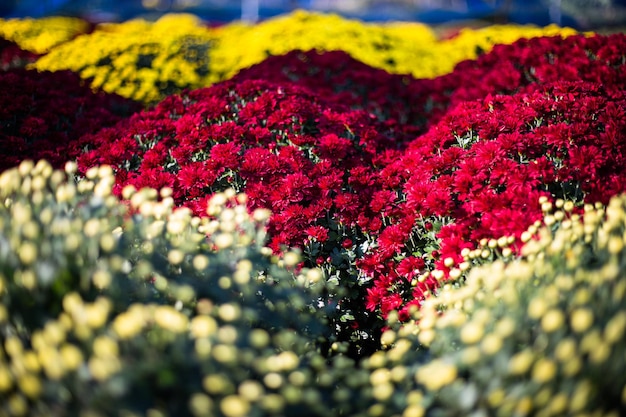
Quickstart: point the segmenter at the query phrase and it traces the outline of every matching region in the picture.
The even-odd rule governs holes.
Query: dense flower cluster
[[[626,45],[626,36],[618,34],[610,36],[586,36],[535,38],[501,46],[473,61],[462,62],[452,73],[432,80],[416,80],[409,77],[391,75],[360,65],[341,53],[324,54],[296,52],[280,57],[274,57],[239,74],[235,79],[261,78],[303,85],[358,108],[365,108],[387,122],[401,127],[395,137],[400,140],[431,125],[429,132],[414,141],[399,161],[392,163],[381,172],[385,186],[400,196],[393,204],[399,219],[416,212],[429,219],[414,229],[406,226],[390,228],[380,239],[378,248],[360,264],[362,270],[378,278],[368,300],[368,306],[385,314],[402,305],[405,318],[412,304],[416,304],[439,285],[436,279],[424,277],[427,262],[448,272],[451,260],[458,260],[463,246],[474,247],[485,235],[518,236],[541,213],[536,203],[541,190],[549,196],[604,201],[625,188],[619,169],[623,164],[620,144],[623,136],[623,94],[626,77],[623,55]],[[556,97],[552,88],[540,87],[558,81],[586,81],[592,84],[557,85]],[[399,261],[383,266],[401,253],[405,254]],[[601,159],[592,164],[590,149]],[[500,94],[518,94],[510,98],[496,96]],[[410,111],[420,109],[422,117]],[[597,85],[607,86],[608,93]],[[597,112],[607,114],[598,118]]]
[[[68,71],[50,72],[40,72],[18,68],[0,72],[0,171],[17,165],[23,160],[33,158],[45,158],[56,167],[62,166],[67,160],[75,158],[80,152],[78,142],[80,137],[106,126],[111,126],[133,112],[139,110],[139,105],[116,95],[93,92],[89,85],[74,73]]]
[[[34,67],[40,70],[55,71],[69,69],[79,74],[82,78],[91,79],[93,87],[149,104],[155,103],[170,94],[177,93],[186,88],[198,88],[213,82],[209,72],[208,53],[212,36],[197,17],[189,15],[167,15],[154,22],[150,22],[138,19],[119,24],[104,24],[97,26],[92,33],[78,37],[59,46],[37,61]]]
[[[417,80],[408,75],[392,74],[384,70],[369,66],[351,57],[348,53],[341,51],[320,52],[315,50],[305,51],[296,50],[283,55],[268,57],[262,62],[241,71],[231,79],[235,82],[241,82],[245,80],[263,80],[283,84],[288,83],[307,88],[329,101],[366,111],[376,116],[388,129],[392,129],[394,140],[398,146],[422,133],[427,123],[427,113],[424,108],[422,96],[433,93],[424,80]]]
[[[510,96],[491,96],[479,101],[468,101],[457,106],[426,133],[410,144],[400,159],[385,167],[379,174],[386,181],[382,188],[400,196],[389,204],[396,208],[395,218],[387,217],[392,226],[382,231],[378,240],[378,247],[361,262],[362,271],[376,278],[368,296],[368,307],[380,311],[384,317],[392,310],[400,308],[404,318],[408,317],[410,306],[417,305],[439,285],[439,280],[461,262],[463,249],[474,249],[481,239],[493,236],[519,238],[524,230],[541,216],[541,208],[537,203],[540,196],[569,199],[578,203],[593,201],[608,202],[609,198],[626,190],[626,175],[622,168],[626,162],[626,96],[624,89],[585,82],[560,82],[536,87],[534,91]],[[436,237],[442,241],[434,254],[424,253],[424,247],[414,244],[413,233],[423,233],[425,225],[417,224],[417,230],[406,224],[406,217],[416,215],[432,223],[440,223]],[[424,259],[432,261],[442,275],[429,274],[428,268],[424,268]]]
[[[557,36],[563,38],[578,34],[575,30],[566,27],[564,28],[554,25],[539,27],[532,25],[491,25],[483,28],[463,28],[454,36],[439,42],[433,56],[427,58],[423,63],[421,58],[419,67],[413,66],[410,73],[417,78],[432,78],[450,73],[458,63],[467,60],[473,60],[490,51],[496,46],[511,44],[521,39],[530,39],[540,37],[548,37]]]
[[[94,32],[54,48],[36,64],[76,66],[76,71],[39,72],[19,68],[32,57],[11,43],[4,48],[0,81],[0,284],[0,416],[119,416],[398,416],[621,415],[626,410],[624,276],[626,196],[626,151],[626,36],[570,36],[570,30],[498,27],[466,32],[438,42],[421,24],[372,25],[301,11],[253,26],[238,24],[206,29],[191,15],[168,16],[152,24],[142,20],[98,26]],[[137,112],[140,105],[116,95],[94,92],[93,86],[135,97],[154,105]],[[460,61],[451,73],[431,79],[437,73]],[[359,41],[345,43],[344,32]],[[52,169],[67,162],[65,173]]]
[[[425,25],[410,23],[367,24],[333,15],[314,13],[299,10],[287,15],[277,17],[253,26],[227,25],[217,31],[218,40],[212,53],[212,69],[223,76],[230,77],[239,71],[274,55],[280,55],[295,50],[344,51],[354,58],[368,65],[391,73],[410,74],[417,78],[433,78],[450,72],[458,62],[475,58],[482,53],[490,51],[495,44],[509,44],[521,38],[559,35],[564,37],[576,34],[576,30],[554,26],[543,27],[510,25],[500,25],[479,29],[465,29],[453,38],[438,40],[433,32]],[[241,49],[239,45],[246,45],[247,49]]]
[[[428,26],[416,23],[400,22],[380,24],[366,23],[333,15],[296,10],[292,13],[276,17],[255,25],[249,25],[237,22],[213,28],[205,27],[199,19],[190,15],[166,15],[154,23],[138,19],[120,24],[99,24],[92,33],[73,39],[75,35],[86,31],[76,29],[74,33],[43,47],[29,49],[30,44],[39,45],[47,32],[39,32],[53,24],[44,20],[24,20],[19,31],[19,20],[7,26],[5,37],[19,40],[18,44],[26,49],[50,53],[36,63],[36,68],[46,70],[72,69],[84,78],[92,78],[95,87],[152,105],[170,94],[179,92],[185,88],[199,88],[230,78],[239,71],[261,62],[267,58],[295,50],[344,51],[354,58],[366,64],[392,73],[409,74],[419,78],[433,78],[451,71],[458,62],[475,58],[500,43],[511,43],[517,39],[542,36],[569,36],[577,33],[569,28],[505,25],[473,30],[464,30],[454,38],[439,40]],[[38,37],[29,38],[29,29],[33,26],[40,28],[36,33]]]
[[[492,52],[481,55],[478,59],[462,61],[451,73],[432,79],[417,79],[407,75],[395,74],[365,65],[340,51],[322,53],[314,51],[293,51],[284,55],[269,57],[261,63],[239,72],[232,80],[260,79],[283,83],[287,82],[307,87],[330,99],[374,114],[388,125],[394,127],[396,141],[410,140],[424,132],[428,126],[436,124],[451,108],[466,101],[482,99],[490,94],[513,94],[527,87],[558,81],[576,81],[581,80],[619,86],[624,84],[623,51],[626,47],[626,35],[616,34],[609,37],[601,36],[540,37],[520,40],[510,45],[497,45]]]
[[[559,81],[587,81],[621,88],[625,87],[625,78],[624,51],[626,47],[626,35],[618,33],[610,36],[596,35],[592,36],[550,37],[540,37],[529,39],[522,39],[510,45],[496,45],[490,53],[481,55],[477,59],[460,62],[452,72],[432,80],[418,80],[409,85],[415,92],[413,105],[429,112],[428,121],[432,126],[451,108],[466,101],[482,99],[490,94],[512,94],[522,91],[526,88],[533,89],[535,85]]]
[[[544,217],[527,231],[537,237],[525,246],[520,259],[499,259],[485,266],[471,269],[464,283],[457,287],[449,286],[436,298],[429,299],[419,313],[419,322],[413,322],[405,328],[387,335],[391,341],[394,336],[429,346],[432,359],[417,370],[415,378],[431,398],[430,407],[433,415],[574,415],[587,414],[622,415],[626,409],[625,341],[626,329],[626,277],[624,273],[624,244],[626,201],[623,196],[613,198],[608,205],[586,205],[582,214],[572,214],[566,201],[560,200],[561,207],[546,209]],[[409,364],[420,357],[409,351],[403,362]]]
[[[393,72],[410,73],[409,64],[420,59],[422,55],[428,56],[435,47],[437,40],[433,31],[427,25],[416,23],[389,23],[383,24],[367,23],[357,20],[345,18],[335,14],[327,14],[297,10],[292,13],[272,18],[258,24],[249,26],[238,24],[226,25],[216,29],[217,41],[212,53],[212,70],[224,78],[230,78],[240,70],[256,64],[273,55],[281,55],[294,50],[344,51],[356,59],[368,65]]]
[[[191,207],[197,215],[204,212],[207,200],[213,192],[229,187],[246,191],[252,206],[272,209],[276,214],[269,226],[272,236],[270,246],[277,250],[284,246],[300,246],[309,234],[306,229],[315,226],[330,213],[337,213],[336,221],[348,226],[356,225],[358,219],[367,225],[369,218],[361,217],[373,191],[370,179],[373,175],[372,166],[394,142],[376,129],[375,121],[365,112],[350,110],[336,104],[332,106],[306,89],[262,81],[223,82],[212,87],[169,97],[154,108],[135,115],[127,122],[83,139],[90,150],[78,158],[79,168],[83,173],[93,165],[107,164],[115,167],[119,191],[124,183],[138,187],[173,187],[175,202]]]
[[[326,416],[338,409],[350,414],[362,406],[333,397],[334,385],[341,384],[353,362],[343,357],[344,370],[328,362],[316,342],[327,334],[323,310],[312,306],[324,284],[319,270],[301,270],[296,277],[292,271],[299,256],[289,252],[278,266],[264,246],[266,209],[249,214],[244,204],[246,197],[230,191],[216,194],[208,205],[212,217],[195,218],[188,210],[175,208],[168,190],[125,190],[128,206],[110,194],[114,180],[111,167],[96,167],[84,178],[75,182],[72,163],[66,167],[70,178],[43,161],[24,161],[16,168],[0,173],[0,414],[9,416],[126,415],[194,416],[211,415],[230,417],[290,415]],[[329,384],[318,384],[323,374]]]
[[[605,201],[626,188],[620,168],[624,164],[621,147],[624,125],[623,63],[618,58],[623,35],[608,37],[571,37],[566,44],[577,45],[586,58],[570,61],[569,80],[552,84],[553,79],[541,76],[552,61],[543,59],[552,49],[565,56],[560,37],[523,41],[497,49],[477,62],[474,77],[486,80],[484,90],[473,90],[464,83],[464,63],[453,74],[433,80],[430,92],[424,80],[383,74],[349,58],[345,53],[294,52],[270,62],[280,64],[277,76],[264,63],[241,73],[231,82],[169,98],[154,109],[133,118],[128,125],[112,128],[85,140],[93,144],[79,160],[82,170],[104,163],[117,167],[118,184],[158,187],[169,186],[176,190],[175,201],[201,211],[208,195],[229,185],[248,192],[252,207],[268,207],[275,213],[270,224],[271,246],[275,251],[286,245],[304,248],[311,264],[328,264],[330,276],[339,269],[354,281],[374,280],[365,305],[385,318],[391,310],[401,309],[403,318],[408,317],[410,309],[438,287],[441,276],[428,274],[436,268],[447,276],[465,248],[474,248],[483,237],[496,235],[517,238],[541,213],[536,201],[542,195],[579,201]],[[409,92],[423,91],[442,100],[442,106],[431,105],[433,116],[442,118],[410,143],[408,139],[427,127],[423,114],[410,121],[411,113],[391,110],[393,99],[410,103],[417,99],[401,91],[404,84]],[[532,78],[516,77],[518,87],[499,92],[496,73],[510,79],[510,73],[492,69],[493,56],[526,56],[529,44],[543,46],[532,50],[539,58],[522,60],[513,74],[539,74]],[[461,98],[474,93],[480,100],[455,101],[456,91]],[[391,82],[372,88],[378,76]]]
[[[420,108],[429,107],[429,130],[411,144],[401,159],[380,171],[389,188],[399,192],[398,203],[410,212],[419,211],[424,218],[435,215],[424,224],[436,225],[437,237],[423,227],[404,232],[406,242],[429,236],[424,242],[442,241],[424,250],[425,243],[418,243],[416,252],[432,264],[429,269],[419,268],[406,275],[402,266],[393,263],[384,268],[379,267],[387,257],[376,251],[361,264],[364,270],[379,277],[375,288],[370,291],[369,306],[385,313],[404,305],[403,314],[407,315],[410,307],[439,285],[436,278],[423,275],[435,264],[447,273],[457,261],[464,246],[474,247],[485,234],[493,236],[516,236],[540,214],[538,205],[531,209],[540,191],[555,198],[566,196],[576,200],[607,202],[609,197],[625,190],[620,170],[624,137],[624,97],[626,74],[624,55],[626,35],[616,34],[609,36],[585,36],[537,38],[500,46],[476,60],[463,62],[451,74],[426,82],[417,79],[410,88],[422,92]],[[455,220],[440,231],[440,227]],[[480,83],[469,82],[480,78]]]
[[[367,305],[383,314],[403,306],[403,315],[439,285],[435,278],[426,278],[425,273],[436,265],[447,272],[458,260],[463,247],[474,247],[484,236],[517,236],[542,213],[536,203],[540,194],[606,202],[609,197],[625,189],[619,169],[623,165],[621,148],[625,70],[623,59],[626,37],[619,34],[610,36],[586,36],[535,38],[497,47],[477,60],[462,62],[453,73],[431,80],[420,80],[384,73],[358,63],[341,53],[293,52],[281,57],[274,57],[237,75],[234,80],[265,79],[302,85],[357,108],[363,108],[398,128],[395,139],[400,141],[432,125],[428,132],[414,141],[401,158],[381,171],[381,177],[398,220],[417,213],[428,219],[413,229],[403,220],[382,235],[375,250],[358,264],[367,275],[376,277]],[[541,87],[559,80],[568,81],[586,81],[591,84],[568,84]],[[601,159],[592,164],[590,149]],[[402,253],[401,259],[387,264]]]
[[[79,35],[89,31],[90,25],[85,21],[77,18],[67,17],[53,16],[37,19],[29,18],[17,19],[0,19],[0,37],[16,43],[22,49],[38,54],[46,53],[55,47],[69,41]]]
[[[626,388],[624,348],[626,283],[622,267],[625,259],[626,203],[624,197],[612,199],[608,206],[586,204],[583,215],[572,213],[573,203],[557,200],[557,210],[545,207],[543,218],[526,231],[537,238],[523,248],[520,259],[501,258],[484,266],[473,266],[463,282],[446,286],[437,298],[430,298],[412,321],[400,324],[397,314],[390,314],[389,327],[382,335],[383,349],[357,363],[346,356],[346,345],[332,342],[329,354],[320,349],[320,340],[326,339],[324,310],[311,304],[327,284],[318,269],[294,271],[299,256],[291,251],[277,262],[263,245],[268,211],[261,209],[250,215],[244,205],[247,197],[232,190],[215,194],[208,204],[209,217],[194,217],[187,209],[173,209],[172,189],[124,189],[125,203],[112,195],[113,171],[109,166],[94,167],[78,182],[44,162],[23,161],[18,167],[0,174],[0,394],[0,411],[7,416],[130,415],[243,417],[348,415],[352,416],[497,415],[620,414],[626,405]],[[72,177],[76,164],[68,163],[65,171]]]
[[[78,158],[79,169],[83,172],[96,165],[107,164],[115,167],[117,180],[116,193],[120,193],[124,185],[158,188],[171,186],[175,203],[191,208],[198,216],[205,211],[206,203],[213,193],[232,187],[247,194],[250,208],[269,208],[274,213],[268,223],[269,245],[276,253],[286,247],[298,247],[307,251],[307,260],[311,266],[325,264],[343,281],[342,286],[356,287],[356,273],[352,264],[368,234],[381,228],[380,211],[384,206],[371,203],[385,198],[376,195],[375,166],[383,167],[395,144],[375,118],[367,113],[326,101],[309,90],[292,85],[253,80],[238,82],[225,82],[165,99],[154,108],[135,115],[127,122],[84,138],[81,145],[89,150]],[[341,313],[354,315],[345,302]],[[362,299],[363,295],[354,294],[354,300]]]

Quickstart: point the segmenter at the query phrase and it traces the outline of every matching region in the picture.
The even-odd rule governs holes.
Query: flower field
[[[213,27],[190,15],[167,15],[154,22],[141,20],[94,25],[72,18],[0,20],[0,416],[403,416],[622,416],[626,410],[626,35],[579,33],[569,28],[502,25],[463,30],[442,40],[428,25],[403,22],[371,24],[332,15],[298,11],[253,25],[236,23]]]

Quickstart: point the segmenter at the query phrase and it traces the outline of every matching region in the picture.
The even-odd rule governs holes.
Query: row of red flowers
[[[325,301],[337,305],[336,329],[340,339],[371,338],[391,310],[399,310],[403,318],[441,283],[426,273],[436,267],[448,273],[460,260],[461,249],[475,246],[482,237],[518,235],[540,217],[539,196],[603,202],[626,189],[625,156],[626,132],[626,35],[537,38],[495,48],[477,60],[460,63],[453,73],[433,80],[419,80],[367,67],[341,52],[295,52],[268,60],[239,74],[234,80],[175,96],[101,131],[117,120],[118,98],[94,94],[67,73],[39,74],[17,69],[0,74],[0,81],[13,90],[4,89],[1,141],[13,150],[3,154],[3,168],[27,157],[44,157],[58,163],[76,155],[82,172],[99,163],[115,166],[118,194],[124,185],[174,188],[176,202],[202,214],[211,194],[229,187],[248,193],[251,208],[266,207],[274,212],[269,225],[270,245],[276,252],[286,246],[302,247],[306,263],[324,268],[328,279],[337,281],[339,290]],[[126,101],[122,107],[128,114],[135,109]],[[355,343],[364,350],[370,342]]]

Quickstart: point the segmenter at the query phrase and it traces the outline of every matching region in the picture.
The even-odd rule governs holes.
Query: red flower
[[[425,261],[420,257],[413,256],[409,256],[401,260],[397,268],[398,275],[404,278],[410,282],[412,278],[420,274],[425,266]]]
[[[202,162],[193,162],[182,167],[180,171],[176,175],[176,180],[175,194],[177,198],[182,198],[181,191],[184,190],[187,199],[193,200],[201,197],[206,193],[206,189],[212,186],[217,179],[218,172],[209,168],[205,160]],[[201,209],[204,213],[205,208]]]
[[[311,226],[306,229],[305,232],[309,237],[310,238],[314,239],[321,243],[327,242],[328,238],[328,229],[322,226]]]
[[[352,147],[352,144],[350,140],[340,137],[336,134],[329,134],[322,137],[318,140],[318,144],[316,154],[321,158],[329,159],[335,163],[340,163],[343,159],[347,157]]]
[[[134,173],[129,176],[129,184],[133,185],[137,189],[145,188],[148,187],[158,189],[166,187],[173,188],[175,181],[175,176],[158,168],[155,168],[146,170],[140,175]]]
[[[217,144],[212,147],[210,151],[210,156],[214,165],[227,169],[231,169],[233,170],[237,169],[241,162],[240,151],[241,153],[241,146],[233,142],[229,142],[224,144]]]
[[[408,236],[408,232],[398,225],[393,225],[383,230],[378,240],[380,252],[384,258],[388,258],[399,252],[403,249]]]

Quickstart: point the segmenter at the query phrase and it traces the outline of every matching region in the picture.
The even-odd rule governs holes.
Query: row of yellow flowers
[[[229,78],[242,69],[260,62],[270,55],[279,55],[294,50],[342,50],[370,66],[384,69],[392,73],[410,74],[417,78],[432,78],[450,72],[459,61],[476,58],[478,51],[488,51],[496,44],[511,43],[520,38],[557,35],[568,36],[576,33],[574,29],[549,26],[496,25],[478,29],[463,29],[456,37],[440,40],[429,25],[412,22],[368,23],[335,15],[298,10],[257,24],[237,22],[217,27],[209,27],[196,16],[185,14],[166,15],[154,22],[138,19],[120,23],[99,24],[90,33],[88,23],[74,18],[16,19],[0,20],[0,36],[15,42],[24,49],[44,55],[33,66],[40,70],[73,70],[85,78],[92,78],[95,87],[148,103],[154,103],[165,95],[186,88],[198,88]]]

